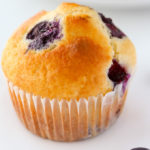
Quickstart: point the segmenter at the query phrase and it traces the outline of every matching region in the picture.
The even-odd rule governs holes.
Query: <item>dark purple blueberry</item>
[[[108,74],[109,79],[114,82],[114,85],[121,83],[123,81],[128,80],[128,75],[125,69],[115,60],[113,60],[113,63],[110,68]]]
[[[98,13],[102,20],[110,30],[111,34],[112,37],[123,38],[125,36],[126,36],[120,29],[115,26],[111,18],[106,18],[102,13]]]
[[[150,150],[150,149],[142,147],[139,147],[131,149],[132,150]]]
[[[47,37],[43,37],[45,36],[37,38],[35,39],[37,40],[35,40],[29,44],[28,49],[39,49],[46,48],[47,47],[46,43],[47,45]]]
[[[48,22],[46,21],[42,21],[44,22],[41,22],[34,26],[27,35],[26,38],[29,39],[33,40],[34,39],[41,34],[47,30],[48,30]]]
[[[39,50],[45,48],[47,48],[50,44],[51,43],[55,40],[57,39],[61,39],[62,37],[61,29],[59,21],[54,21],[50,22],[46,21],[42,21],[44,22],[39,23],[34,27],[33,27],[29,33],[28,33],[26,38],[31,40],[30,44],[28,46],[28,50],[31,49]]]

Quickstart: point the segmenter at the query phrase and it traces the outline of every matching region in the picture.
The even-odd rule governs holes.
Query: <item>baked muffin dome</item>
[[[44,97],[70,100],[71,99],[78,99],[83,97],[86,98],[90,96],[95,96],[101,93],[104,95],[108,92],[113,90],[115,85],[128,79],[134,71],[136,60],[135,49],[133,45],[126,35],[113,24],[112,20],[90,8],[70,3],[63,3],[55,10],[50,12],[44,11],[37,14],[22,25],[13,35],[9,40],[2,56],[2,67],[6,77],[15,85],[21,88],[22,90]]]

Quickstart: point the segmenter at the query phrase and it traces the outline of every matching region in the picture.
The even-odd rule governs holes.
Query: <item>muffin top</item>
[[[4,73],[8,80],[21,89],[27,92],[44,97],[70,100],[73,99],[86,98],[90,96],[95,96],[99,94],[105,95],[108,92],[113,90],[115,85],[120,83],[128,79],[134,71],[136,60],[135,48],[128,38],[121,30],[116,27],[110,18],[106,18],[103,14],[99,13],[88,7],[72,3],[63,3],[55,10],[50,12],[42,11],[37,14],[21,25],[8,41],[2,55],[2,66]]]

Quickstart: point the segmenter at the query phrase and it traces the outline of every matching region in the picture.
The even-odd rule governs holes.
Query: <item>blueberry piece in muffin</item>
[[[30,39],[31,41],[29,45],[28,46],[28,50],[31,49],[39,50],[43,48],[48,48],[51,42],[52,44],[54,40],[61,39],[62,37],[61,29],[59,21],[54,20],[54,21],[49,22],[47,21],[43,21],[34,26],[29,32],[26,37],[26,39]]]
[[[126,68],[124,68],[120,65],[119,64],[116,60],[113,60],[113,63],[110,68],[108,73],[108,77],[111,78],[109,79],[113,81],[115,85],[121,83],[119,82],[125,81],[128,77],[128,75],[125,69]]]
[[[102,20],[106,25],[109,29],[111,33],[112,38],[113,37],[122,38],[126,36],[119,28],[115,26],[111,18],[106,18],[102,13],[98,13],[102,19]]]

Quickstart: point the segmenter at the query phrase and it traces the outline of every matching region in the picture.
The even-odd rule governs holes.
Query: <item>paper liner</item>
[[[50,99],[46,98],[42,98],[39,96],[35,96],[20,89],[16,86],[9,82],[8,81],[9,92],[15,109],[20,119],[24,123],[25,127],[35,134],[50,139],[58,141],[72,141],[77,140],[84,139],[91,136],[94,136],[108,128],[118,117],[123,107],[126,96],[127,91],[122,95],[122,84],[116,86],[115,90],[106,94],[105,96],[99,95],[95,97],[89,97],[88,99],[82,98],[78,100],[73,99],[69,101],[65,100]]]

